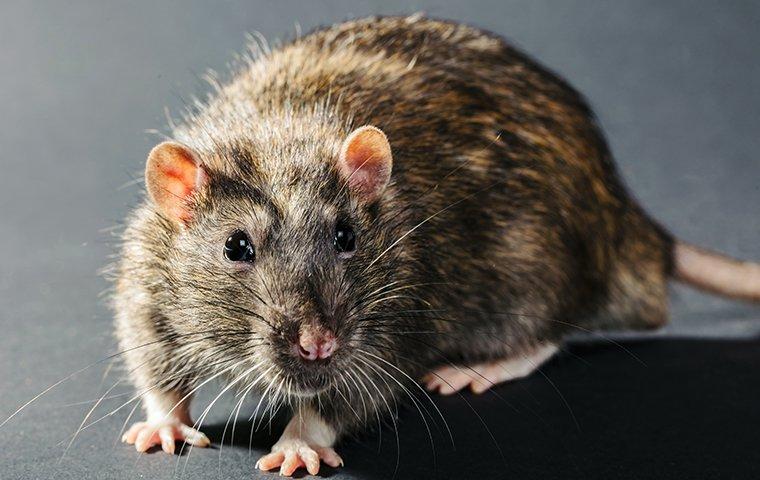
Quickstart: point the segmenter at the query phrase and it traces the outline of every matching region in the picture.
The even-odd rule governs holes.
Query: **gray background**
[[[760,259],[760,6],[757,2],[627,1],[499,1],[437,2],[362,1],[88,2],[5,2],[0,3],[0,335],[0,419],[59,378],[115,351],[108,308],[103,293],[109,285],[97,272],[109,262],[114,240],[109,232],[140,198],[139,176],[146,153],[158,138],[145,131],[165,128],[165,107],[176,114],[188,97],[207,90],[199,77],[208,67],[221,71],[243,45],[245,33],[256,29],[270,39],[292,35],[298,22],[303,30],[367,13],[409,13],[422,10],[433,16],[461,20],[500,33],[562,75],[587,96],[601,120],[626,181],[643,205],[679,237],[741,257]],[[63,384],[6,425],[0,435],[0,477],[77,476],[169,478],[174,464],[155,454],[138,460],[129,449],[111,446],[125,416],[115,415],[84,433],[59,465],[60,441],[79,424],[86,407],[65,405],[97,397],[104,371],[100,365]],[[673,298],[673,322],[665,333],[684,335],[739,336],[758,331],[760,310],[675,287]],[[192,453],[186,476],[216,472],[216,454]],[[231,450],[225,454],[224,475],[249,476],[253,463]],[[110,385],[117,377],[111,374],[103,385]]]

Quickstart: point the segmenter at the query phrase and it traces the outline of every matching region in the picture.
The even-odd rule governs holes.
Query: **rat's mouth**
[[[290,393],[298,397],[312,397],[330,388],[332,384],[332,379],[328,378],[320,377],[318,378],[301,378],[295,379],[291,384]]]
[[[311,397],[329,389],[336,380],[329,365],[310,365],[309,368],[300,367],[285,373],[289,387],[289,393],[295,396],[302,397]]]

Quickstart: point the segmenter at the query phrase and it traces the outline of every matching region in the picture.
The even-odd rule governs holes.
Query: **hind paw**
[[[514,380],[528,376],[554,355],[558,348],[553,344],[545,344],[525,354],[496,361],[477,364],[470,367],[445,366],[435,370],[421,379],[430,392],[438,391],[444,395],[450,395],[468,387],[475,393],[482,393],[497,384]]]

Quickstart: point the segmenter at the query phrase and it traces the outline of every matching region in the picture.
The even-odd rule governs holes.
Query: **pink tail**
[[[674,275],[676,279],[706,291],[733,298],[754,302],[760,302],[760,264],[741,261],[688,244],[678,241],[675,246],[674,257],[675,270]]]

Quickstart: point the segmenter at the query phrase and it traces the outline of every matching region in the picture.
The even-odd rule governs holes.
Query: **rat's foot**
[[[273,447],[270,453],[260,458],[256,464],[256,468],[264,471],[280,467],[280,475],[291,476],[298,468],[305,467],[309,474],[317,475],[321,461],[332,467],[342,466],[344,462],[331,446],[336,440],[335,430],[322,419],[318,414],[307,408],[303,408],[293,417],[285,429],[281,437]]]
[[[161,445],[163,451],[172,455],[175,450],[175,440],[180,440],[197,447],[207,447],[210,443],[209,439],[201,432],[187,425],[176,419],[165,419],[167,420],[152,422],[139,422],[134,424],[122,437],[122,442],[133,444],[138,452],[144,452],[156,445]]]
[[[332,467],[343,466],[343,461],[333,448],[310,445],[299,439],[294,438],[290,439],[282,439],[272,447],[272,452],[260,458],[255,466],[263,471],[280,467],[280,475],[291,476],[299,467],[305,467],[309,474],[314,475],[318,473],[321,461]]]
[[[470,389],[475,393],[482,393],[496,384],[522,378],[531,374],[556,353],[558,347],[553,344],[544,344],[518,357],[511,357],[497,361],[478,364],[468,367],[445,366],[435,370],[422,379],[429,391],[438,391],[444,395],[449,395],[461,390],[469,385]]]

